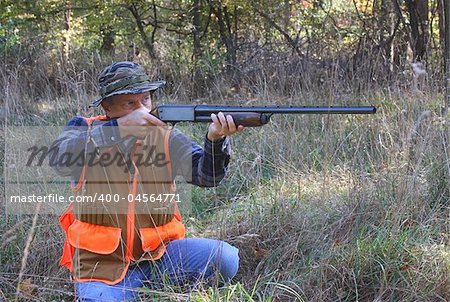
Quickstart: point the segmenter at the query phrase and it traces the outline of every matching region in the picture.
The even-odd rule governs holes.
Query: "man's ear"
[[[101,103],[101,105],[103,109],[107,114],[110,110],[111,105],[109,100],[107,98],[105,101],[104,99]]]

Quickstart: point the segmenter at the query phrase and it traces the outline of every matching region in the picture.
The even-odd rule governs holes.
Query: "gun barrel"
[[[270,117],[274,114],[376,114],[376,107],[372,106],[355,106],[351,107],[339,106],[302,106],[298,107],[294,106],[222,106],[200,105],[159,105],[153,110],[158,117],[164,122],[175,123],[184,121],[187,122],[211,122],[210,114],[221,112],[232,115],[236,122],[245,126],[260,126],[269,122]]]
[[[198,105],[195,108],[195,115],[198,116],[210,115],[211,113],[224,112],[251,112],[273,114],[376,114],[376,107],[372,106],[352,106],[348,107],[344,106],[299,106],[301,107],[293,106],[220,106]]]

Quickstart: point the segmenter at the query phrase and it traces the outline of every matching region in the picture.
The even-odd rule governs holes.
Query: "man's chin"
[[[122,117],[126,115],[126,113],[124,114],[106,114],[107,116],[108,117],[112,119],[116,119]]]

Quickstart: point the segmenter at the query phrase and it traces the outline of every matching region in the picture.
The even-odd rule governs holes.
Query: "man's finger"
[[[221,112],[219,112],[218,115],[219,120],[220,120],[222,131],[222,133],[227,133],[228,131],[228,127],[227,120],[223,113]]]
[[[236,126],[233,120],[233,117],[231,115],[227,115],[226,118],[228,124],[228,128],[230,133],[231,134],[235,132],[236,132]]]
[[[162,121],[153,115],[147,112],[145,113],[147,114],[143,115],[143,116],[146,121],[151,125],[156,126],[166,126],[166,124]]]
[[[221,128],[222,126],[216,114],[212,113],[211,116],[211,118],[213,122],[216,126],[217,128]]]

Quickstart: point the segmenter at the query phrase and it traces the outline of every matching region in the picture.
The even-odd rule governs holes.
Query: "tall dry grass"
[[[162,295],[146,292],[148,296],[162,300],[233,301],[448,301],[450,297],[449,201],[450,197],[449,116],[442,110],[443,98],[436,86],[438,82],[432,70],[418,84],[411,69],[407,69],[386,81],[371,60],[358,63],[369,67],[367,72],[361,67],[350,68],[337,60],[323,64],[262,56],[258,62],[249,61],[242,70],[240,91],[230,87],[226,78],[215,72],[207,73],[209,83],[200,99],[193,102],[254,105],[258,104],[301,105],[378,105],[378,113],[373,116],[274,116],[270,125],[257,129],[249,129],[243,134],[232,138],[234,149],[229,175],[220,187],[214,190],[194,189],[192,219],[186,220],[192,233],[199,236],[215,236],[240,247],[241,267],[235,284],[224,289],[202,288],[188,295],[173,293],[169,287]],[[87,105],[95,96],[95,76],[101,67],[110,63],[92,55],[77,56],[69,63],[59,59],[58,55],[35,51],[24,60],[8,61],[0,73],[3,127],[14,125],[61,125],[76,114],[92,115]],[[73,298],[73,286],[66,271],[57,265],[62,243],[62,234],[57,225],[57,217],[41,215],[34,225],[32,215],[10,216],[1,215],[0,220],[1,243],[0,256],[0,300],[23,299],[38,301],[66,301]],[[159,98],[159,102],[187,102],[190,97],[188,88],[192,77],[177,73],[177,69],[168,63],[151,71],[155,76],[167,74],[175,80]],[[204,126],[194,127],[197,137],[203,136]]]

